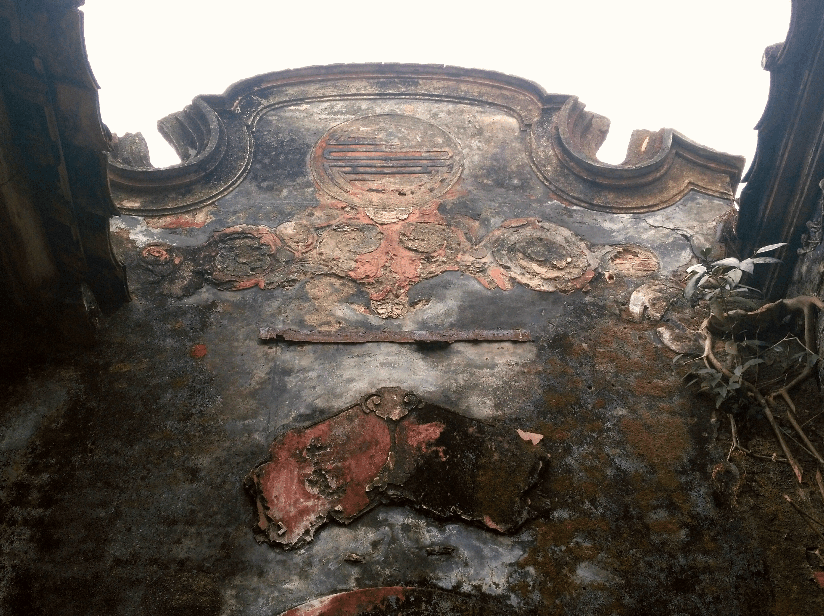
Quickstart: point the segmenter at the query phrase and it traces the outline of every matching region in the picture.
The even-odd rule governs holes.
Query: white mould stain
[[[341,354],[329,355],[329,349],[315,346],[282,347],[278,359],[279,366],[288,373],[285,384],[290,398],[288,408],[297,413],[313,409],[337,411],[355,403],[364,395],[385,386],[398,386],[415,393],[425,401],[443,406],[469,417],[481,419],[505,416],[511,406],[513,392],[533,391],[538,386],[532,373],[523,367],[537,358],[534,344],[509,342],[475,344],[456,342],[436,355],[423,355],[411,345],[393,345],[378,343],[353,345]]]

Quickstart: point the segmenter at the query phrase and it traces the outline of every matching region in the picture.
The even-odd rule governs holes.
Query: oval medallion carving
[[[462,169],[461,149],[455,139],[439,127],[413,116],[386,114],[363,117],[335,126],[323,136],[314,149],[311,159],[312,174],[319,187],[336,199],[366,208],[368,216],[379,223],[387,223],[405,219],[416,206],[430,203],[445,193],[457,181]]]

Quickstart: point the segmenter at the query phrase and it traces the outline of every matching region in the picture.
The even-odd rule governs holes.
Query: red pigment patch
[[[824,571],[817,571],[812,573],[815,580],[819,585],[822,588],[824,588]]]
[[[207,346],[203,344],[197,344],[192,347],[190,354],[193,358],[199,359],[203,357],[207,354]]]
[[[170,216],[154,217],[146,217],[146,223],[149,227],[163,229],[200,228],[212,220],[208,209],[190,213]]]
[[[407,448],[403,446],[406,445],[413,451],[413,460],[416,453],[426,454],[435,451],[441,460],[446,460],[445,447],[433,447],[431,444],[438,439],[445,428],[445,424],[438,422],[434,422],[423,424],[417,424],[412,420],[407,418],[399,424],[397,428],[396,441],[401,450]]]
[[[464,519],[484,523],[488,528],[503,532],[516,528],[531,515],[524,493],[534,485],[548,455],[538,448],[526,444],[512,429],[499,430],[459,416],[445,409],[420,403],[399,388],[382,388],[377,394],[387,406],[377,410],[369,397],[339,414],[308,428],[284,433],[271,446],[271,460],[256,467],[244,481],[255,499],[257,510],[256,538],[291,549],[311,540],[316,529],[331,519],[346,524],[381,502],[384,494],[394,501],[411,501],[416,507],[444,517],[459,515]],[[486,486],[491,495],[474,497],[448,487],[461,483]],[[533,439],[542,436],[524,432]]]
[[[403,424],[404,432],[404,440],[410,445],[415,448],[425,451],[427,445],[437,439],[443,431],[445,427],[443,423],[435,422],[424,424],[417,424],[410,421]]]
[[[261,243],[269,247],[271,253],[273,253],[280,247],[281,243],[279,239],[270,228],[263,226],[240,225],[228,228],[213,234],[213,238],[227,237],[236,234],[249,234],[258,238]]]
[[[143,249],[141,253],[144,259],[152,260],[158,263],[166,263],[170,258],[170,256],[164,247],[157,245],[151,245]]]
[[[573,285],[579,289],[585,286],[594,278],[595,274],[594,270],[589,270],[577,278],[569,281]]]
[[[494,285],[487,281],[484,277],[480,276],[476,276],[476,280],[483,285],[486,289],[491,290],[497,287]]]
[[[204,221],[198,221],[185,217],[176,217],[164,221],[156,226],[159,228],[167,229],[188,228],[202,228],[207,223]]]
[[[394,291],[407,291],[411,285],[418,281],[421,262],[421,257],[400,245],[399,238],[400,223],[385,225],[381,225],[380,229],[383,234],[383,239],[380,246],[371,252],[359,255],[356,259],[356,268],[347,273],[355,280],[368,283],[375,281],[379,281]]]
[[[265,289],[265,279],[261,278],[257,278],[255,279],[251,279],[238,282],[233,288],[232,290],[242,290],[254,287],[255,285],[261,289]]]
[[[509,278],[502,268],[498,267],[494,267],[489,269],[489,275],[498,286],[501,290],[508,290],[512,288],[512,284],[509,280]]]
[[[506,530],[499,526],[492,520],[490,516],[486,515],[488,516],[484,516],[483,521],[486,526],[490,528],[498,531],[503,533]]]
[[[384,422],[374,414],[365,414],[358,408],[349,410],[322,423],[302,431],[289,432],[274,442],[271,448],[272,462],[264,465],[255,473],[263,503],[259,523],[260,530],[266,532],[272,540],[293,546],[307,534],[311,536],[317,526],[330,514],[342,521],[348,521],[369,505],[368,487],[388,461],[391,443],[389,430]]]
[[[371,588],[336,594],[318,599],[284,612],[281,616],[355,616],[365,612],[369,612],[386,607],[387,599],[396,598],[401,601],[405,599],[404,587],[385,587],[383,588]]]
[[[510,228],[528,225],[533,228],[538,228],[538,223],[537,219],[533,218],[516,218],[514,219],[510,219],[503,222],[500,225],[501,228]]]

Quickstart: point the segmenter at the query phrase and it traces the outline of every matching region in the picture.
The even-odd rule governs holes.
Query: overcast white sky
[[[112,131],[118,133],[142,131],[149,142],[155,166],[177,162],[155,129],[157,119],[183,108],[198,94],[222,93],[231,83],[260,73],[312,65],[347,62],[392,62],[435,63],[494,70],[530,79],[551,92],[577,95],[592,110],[613,120],[610,135],[598,156],[607,163],[621,161],[632,129],[670,127],[709,147],[752,158],[756,136],[753,129],[764,108],[770,79],[760,66],[763,48],[784,39],[789,24],[790,0],[600,0],[482,3],[418,0],[413,2],[317,0],[312,2],[153,0],[87,0],[84,8],[87,51],[99,85],[102,117]]]

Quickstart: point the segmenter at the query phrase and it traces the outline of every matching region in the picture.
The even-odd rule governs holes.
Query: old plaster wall
[[[428,96],[392,96],[394,85],[374,79],[369,87],[385,96],[308,99],[249,111],[249,155],[233,183],[211,202],[174,211],[185,196],[167,202],[146,186],[122,199],[111,239],[128,272],[133,301],[101,322],[96,348],[20,368],[1,390],[2,604],[9,614],[278,614],[316,600],[292,613],[411,613],[768,614],[771,598],[764,561],[750,529],[728,512],[737,484],[711,405],[685,391],[656,330],[663,322],[676,331],[692,318],[679,284],[697,249],[717,248],[731,199],[695,190],[643,211],[612,211],[560,201],[530,154],[538,138],[509,106]],[[226,118],[263,93],[240,84],[237,105],[219,107]],[[340,151],[359,160],[357,169],[331,165]],[[404,402],[381,412],[378,404],[397,391]],[[369,440],[388,426],[392,447]],[[341,503],[318,519],[317,502]],[[299,488],[279,491],[279,471]],[[208,174],[188,191],[210,191]],[[226,142],[238,138],[225,120]]]

